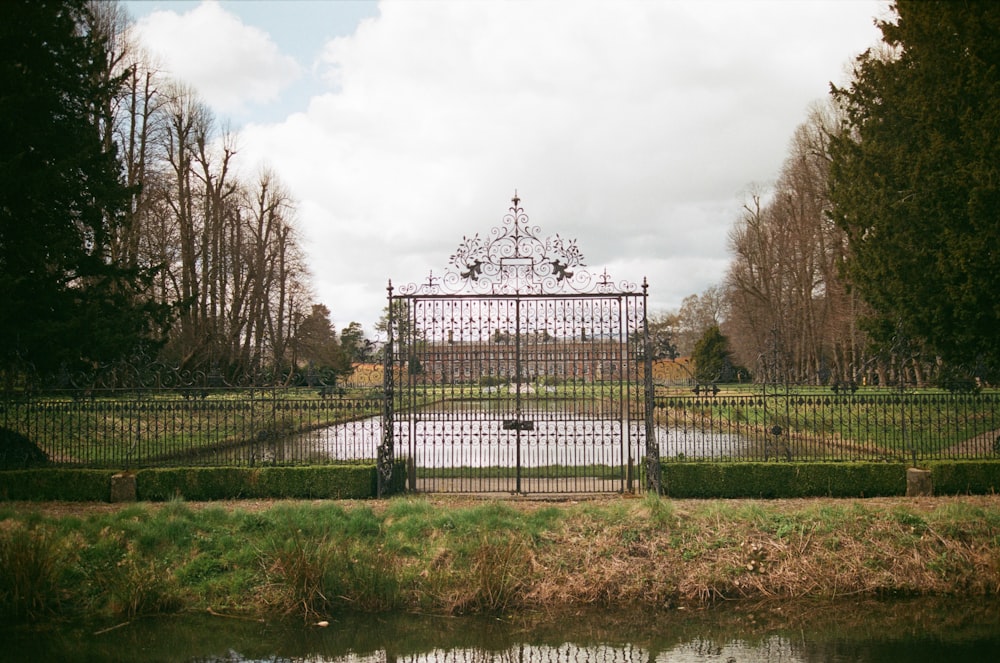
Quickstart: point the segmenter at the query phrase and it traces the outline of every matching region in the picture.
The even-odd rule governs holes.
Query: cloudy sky
[[[275,172],[297,200],[297,219],[312,272],[316,299],[329,307],[338,329],[358,320],[370,334],[384,306],[386,285],[423,281],[431,270],[440,275],[463,237],[500,226],[516,188],[527,216],[544,234],[576,239],[591,272],[606,270],[618,281],[650,282],[651,310],[677,310],[683,298],[722,281],[728,262],[727,237],[749,189],[774,181],[795,128],[805,120],[810,105],[824,98],[831,82],[844,84],[852,58],[879,40],[873,19],[886,16],[888,0],[533,0],[390,0],[382,2],[302,0],[125,2],[145,47],[158,56],[162,69],[195,88],[220,119],[239,131],[240,163],[250,172],[264,164]]]

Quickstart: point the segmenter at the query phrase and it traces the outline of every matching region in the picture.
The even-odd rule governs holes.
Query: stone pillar
[[[907,481],[906,496],[911,497],[917,497],[932,496],[933,492],[931,471],[917,468],[907,468]]]
[[[110,500],[112,503],[121,502],[133,502],[137,500],[137,494],[136,475],[129,473],[121,473],[111,476],[111,487]]]

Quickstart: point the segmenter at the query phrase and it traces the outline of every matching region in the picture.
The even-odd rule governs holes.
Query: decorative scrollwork
[[[547,237],[542,235],[540,227],[532,224],[520,204],[520,199],[515,190],[512,204],[499,227],[494,227],[487,236],[479,235],[465,236],[449,259],[449,267],[443,275],[437,277],[431,271],[425,283],[412,283],[398,288],[398,295],[465,294],[552,294],[638,292],[635,282],[615,283],[605,270],[597,276],[585,269],[584,257],[575,239],[568,239],[557,234]]]

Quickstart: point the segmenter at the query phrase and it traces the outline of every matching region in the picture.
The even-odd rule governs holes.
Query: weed
[[[242,515],[239,521],[238,531],[248,534],[256,534],[265,533],[273,529],[275,524],[271,518],[264,514],[258,513],[248,513]]]
[[[649,493],[645,497],[643,501],[649,512],[653,524],[659,527],[668,527],[673,524],[676,518],[674,506],[672,502],[653,493]]]
[[[373,538],[378,536],[381,532],[381,523],[379,519],[373,512],[370,507],[365,506],[353,509],[349,512],[344,524],[343,535],[350,537],[367,538]]]
[[[530,568],[529,547],[521,537],[483,537],[475,551],[472,558],[472,570],[474,591],[465,608],[475,612],[500,614],[504,612],[517,603],[521,597],[521,593],[528,581],[527,575]]]
[[[108,608],[112,613],[129,620],[145,615],[175,612],[182,607],[183,602],[180,596],[176,580],[164,563],[155,559],[147,559],[131,550],[111,572],[103,575],[101,585],[104,590]]]
[[[13,524],[0,530],[0,615],[15,620],[33,621],[57,612],[60,608],[63,594],[60,588],[60,580],[70,561],[70,554],[61,544],[63,540],[53,535],[46,529]]]
[[[398,497],[391,500],[386,509],[386,518],[392,520],[402,519],[425,518],[434,512],[434,507],[428,501],[424,499],[404,497]]]
[[[905,529],[918,536],[927,530],[927,524],[923,518],[915,514],[897,508],[892,514],[895,521]]]
[[[307,620],[327,615],[340,609],[348,608],[364,611],[386,610],[396,606],[400,599],[398,577],[394,569],[392,557],[379,548],[346,540],[336,541],[326,537],[317,538],[307,537],[298,529],[284,541],[273,543],[262,559],[272,591],[272,606],[286,615],[296,613],[302,614]]]
[[[224,573],[227,569],[225,562],[214,555],[208,554],[200,554],[186,564],[180,567],[177,572],[177,578],[181,583],[194,585],[202,583],[215,578]]]

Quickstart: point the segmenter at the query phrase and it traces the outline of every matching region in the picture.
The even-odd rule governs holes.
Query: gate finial
[[[515,187],[514,195],[512,199],[514,209],[516,210],[519,206],[519,203],[520,199],[517,192],[516,188]]]

